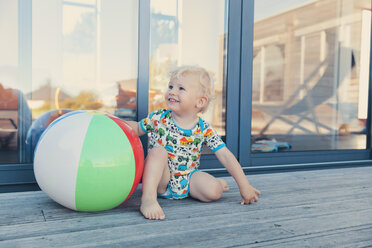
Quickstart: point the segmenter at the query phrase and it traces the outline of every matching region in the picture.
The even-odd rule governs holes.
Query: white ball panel
[[[36,152],[35,150],[34,169],[35,177],[40,188],[50,197],[57,202],[66,207],[76,210],[75,203],[75,190],[78,167],[83,144],[88,127],[93,116],[85,113],[81,113],[70,116],[54,124],[43,136],[39,142]]]

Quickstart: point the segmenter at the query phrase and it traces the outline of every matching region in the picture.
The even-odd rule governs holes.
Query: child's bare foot
[[[155,199],[142,199],[140,209],[141,213],[143,214],[145,218],[149,219],[158,220],[163,220],[165,219],[165,215],[157,200]]]
[[[229,189],[229,187],[227,183],[224,179],[218,178],[217,179],[220,183],[223,188],[223,192],[227,192]]]

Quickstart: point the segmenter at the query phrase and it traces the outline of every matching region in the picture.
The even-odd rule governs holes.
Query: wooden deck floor
[[[125,206],[117,209],[96,213],[81,213],[68,210],[55,203],[42,192],[29,192],[0,194],[0,247],[149,247],[309,247],[372,247],[372,167],[279,173],[275,174],[249,175],[252,184],[263,192],[258,204],[240,206],[240,195],[234,182],[228,178],[231,190],[225,194],[221,200],[213,203],[202,203],[191,199],[179,200],[159,200],[166,214],[166,221],[152,221],[144,219],[138,211],[140,195],[139,190],[126,202]]]

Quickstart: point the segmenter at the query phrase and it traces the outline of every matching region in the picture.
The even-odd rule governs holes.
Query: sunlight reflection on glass
[[[346,149],[366,149],[366,113],[368,96],[363,93],[368,91],[370,33],[362,30],[371,30],[370,22],[371,2],[364,0],[342,0],[310,1],[300,0],[277,2],[267,0],[256,1],[255,12],[254,37],[253,82],[252,96],[253,100],[252,119],[252,150],[258,152],[321,150]]]

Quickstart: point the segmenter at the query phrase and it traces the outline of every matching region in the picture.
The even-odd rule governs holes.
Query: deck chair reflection
[[[280,120],[292,126],[287,133],[290,134],[296,129],[302,130],[304,132],[310,134],[315,132],[302,122],[306,121],[313,123],[316,133],[320,134],[321,127],[331,132],[335,130],[325,124],[320,122],[315,110],[316,107],[324,103],[332,98],[336,98],[336,102],[338,102],[336,92],[341,83],[349,73],[342,73],[342,75],[337,78],[337,84],[335,85],[334,77],[337,64],[334,63],[336,52],[329,52],[326,58],[321,62],[317,66],[304,81],[305,82],[297,87],[297,88],[285,102],[285,103],[279,106],[271,106],[260,104],[253,104],[253,108],[269,115],[271,118],[264,127],[260,130],[259,134],[261,137],[276,120]],[[323,73],[314,85],[311,87],[310,83],[318,75],[322,68],[325,68]],[[351,50],[343,47],[343,52],[350,52],[352,60],[351,63],[351,67],[354,67],[355,63],[354,57]],[[298,117],[297,121],[290,120],[289,116],[296,116]],[[303,98],[299,99],[301,92],[303,92]]]

